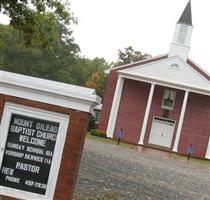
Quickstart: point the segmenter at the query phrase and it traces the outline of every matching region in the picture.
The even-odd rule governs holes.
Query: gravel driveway
[[[159,199],[184,200],[210,200],[210,163],[193,159],[189,161],[182,157],[160,151],[148,149],[132,149],[105,142],[98,141],[86,138],[86,140],[74,195],[74,200],[94,200],[98,199],[135,200],[155,200]]]

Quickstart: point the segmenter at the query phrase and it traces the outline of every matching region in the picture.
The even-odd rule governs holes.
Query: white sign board
[[[5,106],[1,122],[0,133],[0,194],[17,198],[35,200],[47,199],[48,200],[53,199],[54,192],[56,184],[66,136],[70,116],[57,113],[11,103],[6,103]]]

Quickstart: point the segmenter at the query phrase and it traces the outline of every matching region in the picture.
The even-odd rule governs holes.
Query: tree
[[[63,32],[62,26],[58,27],[59,38],[53,43],[54,47],[50,49],[42,48],[38,45],[33,47],[26,47],[23,44],[24,41],[22,32],[19,31],[9,26],[1,25],[0,26],[1,31],[0,36],[1,40],[0,57],[0,69],[13,72],[44,78],[54,80],[70,83],[74,83],[74,78],[71,76],[69,68],[77,64],[78,54],[79,49],[78,45],[69,40],[64,41],[62,38]]]
[[[85,86],[87,87],[94,88],[99,96],[103,97],[105,88],[106,80],[106,76],[104,72],[104,71],[109,68],[109,64],[104,60],[106,59],[100,58],[96,58],[94,59],[89,61],[88,65],[89,65],[87,69],[89,70],[89,74],[86,79]]]
[[[131,47],[133,46],[128,46],[130,47],[125,48],[125,50],[123,51],[119,49],[118,52],[118,59],[116,63],[114,63],[114,66],[118,66],[131,63],[146,59],[151,57],[152,56],[146,53],[144,54],[140,51],[136,51]]]
[[[85,84],[85,86],[89,87],[90,88],[94,88],[99,96],[103,97],[105,88],[106,81],[106,77],[103,71],[96,71],[98,72],[94,72],[90,77]]]
[[[26,47],[23,44],[24,40],[22,32],[15,29],[10,26],[0,25],[1,32],[0,33],[0,38],[2,42],[0,50],[0,69],[17,73],[38,77],[63,82],[91,87],[91,86],[96,89],[99,95],[103,95],[103,88],[105,84],[105,77],[103,71],[108,68],[108,63],[102,58],[94,58],[93,60],[83,57],[79,56],[79,46],[68,39],[63,41],[63,31],[67,30],[61,25],[57,27],[58,29],[59,36],[53,47],[49,49],[43,48],[38,45],[33,47]],[[99,77],[99,79],[93,77]],[[89,83],[86,85],[87,81]]]
[[[22,31],[24,37],[25,45],[30,47],[38,44],[45,48],[52,48],[52,43],[59,37],[57,32],[56,32],[58,24],[61,24],[69,28],[69,24],[77,22],[70,11],[70,7],[68,1],[60,0],[12,0],[14,1],[8,0],[1,0],[0,5],[0,12],[4,13],[10,17],[10,25],[19,30]],[[68,31],[68,36],[70,36],[69,33]]]

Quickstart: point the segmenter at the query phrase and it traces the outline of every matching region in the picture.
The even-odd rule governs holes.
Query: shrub
[[[106,138],[107,137],[105,131],[100,130],[96,129],[92,129],[90,132],[91,135],[96,136],[102,137]]]
[[[95,120],[93,116],[91,116],[89,120],[88,127],[87,131],[88,130],[89,131],[93,129],[95,124]]]

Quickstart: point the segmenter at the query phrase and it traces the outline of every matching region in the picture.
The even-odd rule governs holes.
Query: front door
[[[168,148],[172,147],[171,146],[171,144],[173,136],[175,125],[175,121],[173,120],[168,119],[159,117],[154,117],[153,120],[152,126],[150,134],[149,141],[148,143],[151,144],[160,146]]]

